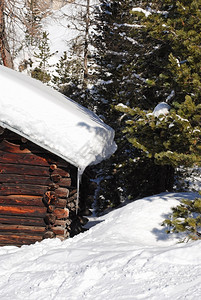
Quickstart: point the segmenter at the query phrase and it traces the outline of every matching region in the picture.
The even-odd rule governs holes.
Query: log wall
[[[14,245],[19,246],[25,244],[30,244],[45,238],[59,237],[61,239],[67,238],[73,231],[77,232],[82,230],[80,220],[75,213],[76,191],[76,185],[77,169],[65,161],[33,143],[10,131],[1,129],[0,132],[0,246],[7,245]]]

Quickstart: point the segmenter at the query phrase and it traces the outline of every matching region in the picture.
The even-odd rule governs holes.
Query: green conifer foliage
[[[167,49],[167,56],[163,56],[162,61],[160,55],[154,56],[157,60],[151,62],[154,71],[156,69],[160,72],[146,72],[144,68],[144,74],[147,74],[146,83],[154,88],[153,100],[149,110],[145,107],[139,104],[134,108],[117,106],[117,110],[122,112],[126,121],[123,131],[132,145],[140,151],[139,160],[144,161],[145,158],[157,164],[175,167],[180,166],[191,166],[195,164],[200,165],[201,159],[201,135],[200,120],[201,110],[200,93],[201,67],[200,54],[201,35],[200,37],[201,25],[201,4],[200,0],[194,1],[175,1],[167,0],[165,1],[156,1],[150,4],[150,13],[148,17],[141,17],[146,34],[156,41],[159,48]],[[155,116],[152,112],[154,108],[156,100],[169,103],[171,108],[168,114],[159,116]],[[141,67],[146,65],[138,61],[139,71]],[[161,66],[157,66],[160,60]],[[136,15],[136,11],[132,12]],[[152,54],[156,54],[154,50]]]
[[[96,88],[98,97],[96,102],[97,112],[103,116],[105,121],[115,129],[115,133],[118,149],[111,159],[102,164],[103,169],[101,174],[102,178],[100,189],[99,205],[103,207],[112,206],[116,206],[124,199],[129,198],[133,199],[152,194],[168,190],[172,187],[172,181],[174,171],[170,165],[156,165],[154,159],[143,155],[141,150],[132,146],[122,132],[125,128],[125,122],[128,118],[127,113],[115,110],[116,105],[120,103],[127,107],[138,107],[142,109],[151,109],[160,101],[163,94],[163,87],[159,88],[156,84],[159,75],[167,64],[168,56],[170,52],[169,46],[162,43],[149,35],[142,24],[144,18],[144,14],[140,12],[131,12],[134,6],[146,8],[148,1],[107,1],[105,0],[101,2],[100,10],[97,19],[97,35],[95,38],[95,46],[98,50],[97,61],[97,71],[99,79]],[[171,93],[169,89],[165,96],[166,97]]]
[[[162,226],[166,226],[167,228],[167,233],[176,233],[183,232],[187,235],[188,239],[192,239],[196,240],[201,238],[201,198],[196,198],[193,200],[185,199],[181,200],[181,204],[177,206],[172,208],[172,212],[169,218],[165,219],[162,224]]]
[[[133,30],[133,18],[131,12],[133,5],[133,1],[128,0],[120,1],[115,1],[101,0],[99,8],[96,15],[96,28],[95,35],[93,39],[93,44],[97,51],[95,65],[96,63],[96,76],[98,77],[98,81],[95,85],[97,96],[96,102],[97,112],[104,116],[105,121],[115,128],[118,113],[113,110],[113,106],[118,103],[119,98],[119,94],[126,93],[126,88],[123,86],[125,82],[124,78],[126,71],[124,70],[124,66],[133,60],[133,53],[135,53],[135,43],[131,37],[131,33]],[[127,102],[133,97],[128,90],[127,97]]]
[[[195,105],[190,96],[186,96],[186,100],[181,104],[179,106],[178,110],[173,109],[166,115],[155,116],[151,111],[147,112],[143,111],[138,108],[134,109],[117,106],[117,109],[125,113],[130,115],[130,119],[126,121],[126,127],[122,133],[125,133],[129,141],[133,146],[141,151],[141,159],[146,158],[154,159],[156,164],[166,165],[170,165],[174,167],[180,166],[184,166],[188,167],[194,164],[201,165],[201,134],[200,127],[201,105]]]
[[[159,82],[167,88],[169,87],[175,89],[175,100],[180,103],[184,101],[186,94],[190,95],[197,104],[200,103],[201,90],[200,87],[201,81],[200,77],[201,73],[200,47],[201,43],[201,4],[200,0],[193,0],[185,1],[187,0],[173,1],[168,0],[164,1],[155,1],[152,5],[152,10],[158,5],[161,13],[156,12],[151,14],[145,22],[149,35],[165,44],[169,44],[171,48],[171,53],[169,53],[167,69],[162,71],[159,76],[160,80]]]
[[[83,86],[84,84],[84,75],[82,59],[75,55],[73,48],[71,53],[71,51],[69,51],[68,55],[66,51],[65,50],[59,61],[56,65],[55,74],[53,77],[52,82],[55,86],[60,92],[78,102],[83,105],[88,106],[86,102],[84,102],[82,98],[83,98],[82,95],[85,94],[85,90]]]
[[[35,57],[38,64],[38,66],[33,69],[31,73],[31,76],[43,82],[44,83],[46,83],[50,81],[51,77],[49,70],[50,67],[49,60],[55,53],[51,53],[50,51],[48,33],[43,31],[42,36],[38,47],[39,51],[38,52],[34,52],[34,57]]]
[[[118,149],[112,158],[101,165],[103,171],[99,175],[102,179],[100,184],[98,202],[100,210],[109,207],[117,206],[127,194],[124,181],[129,182],[129,175],[128,168],[124,168],[126,160],[129,165],[129,154],[137,151],[130,146],[126,138],[121,134],[121,126],[120,113],[114,110],[114,106],[120,101],[131,105],[135,100],[135,90],[132,79],[129,76],[126,68],[138,53],[137,49],[141,48],[132,37],[132,33],[135,29],[133,16],[131,12],[133,5],[133,1],[126,0],[122,1],[112,1],[102,0],[96,16],[96,34],[94,37],[94,46],[97,50],[96,61],[96,75],[98,79],[94,86],[93,91],[95,110],[103,119],[108,124],[115,129],[116,141],[118,145]],[[128,193],[134,188],[130,186],[130,190]]]

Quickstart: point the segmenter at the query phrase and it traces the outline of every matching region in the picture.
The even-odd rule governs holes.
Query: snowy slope
[[[201,299],[201,241],[178,244],[178,238],[165,235],[165,229],[160,226],[161,222],[170,211],[170,207],[175,206],[181,197],[193,197],[193,194],[169,194],[166,193],[142,199],[114,211],[97,220],[98,224],[86,232],[63,242],[57,239],[43,241],[30,246],[14,247],[0,247],[0,299],[5,300],[16,299],[43,300],[67,300],[89,299],[102,300],[144,299],[153,300],[173,299],[175,300],[192,299],[196,300]]]
[[[114,136],[114,131],[100,120],[96,115],[87,109],[69,99],[38,81],[22,74],[4,67],[0,65],[0,80],[1,84],[0,103],[0,125],[6,128],[10,128],[23,136],[24,136],[41,146],[62,157],[67,161],[78,167],[82,170],[91,163],[95,164],[108,157],[115,151],[116,146],[113,140]]]

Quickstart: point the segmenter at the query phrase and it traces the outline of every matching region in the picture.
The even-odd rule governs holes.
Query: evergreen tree
[[[112,109],[113,104],[118,103],[116,99],[118,94],[125,90],[121,87],[124,83],[124,77],[125,73],[123,70],[124,65],[133,59],[133,55],[135,47],[133,40],[130,37],[133,27],[131,11],[133,5],[131,1],[104,1],[106,0],[100,2],[96,17],[96,29],[94,39],[94,44],[93,44],[97,51],[96,58],[96,74],[98,78],[98,82],[95,87],[97,91],[98,97],[96,105],[97,105],[97,112],[101,114],[104,112],[104,117],[112,126],[112,122],[116,123],[116,118],[115,113]]]
[[[169,217],[163,221],[162,226],[166,226],[167,228],[167,233],[178,233],[183,232],[186,236],[187,234],[187,241],[190,239],[196,240],[201,239],[201,231],[200,233],[201,227],[201,198],[195,198],[194,200],[186,199],[181,200],[181,204],[177,206],[172,208],[172,212]]]
[[[52,82],[57,89],[62,93],[83,105],[85,104],[83,98],[84,98],[85,90],[83,86],[84,84],[84,76],[83,59],[76,55],[75,54],[75,49],[73,46],[71,50],[68,54],[65,50],[59,61],[56,65],[56,70],[55,68],[56,73],[53,76]]]
[[[200,62],[198,57],[200,41],[200,6],[199,1],[183,1],[177,2],[168,0],[151,3],[144,1],[102,1],[97,19],[97,31],[98,35],[95,40],[98,51],[97,60],[97,72],[100,79],[95,87],[97,98],[96,104],[98,113],[103,116],[105,121],[115,129],[118,149],[114,156],[103,166],[99,202],[100,207],[114,206],[119,204],[122,196],[134,198],[173,189],[174,176],[174,168],[182,164],[188,166],[199,161],[200,149],[200,107],[199,103],[200,83]],[[171,109],[168,115],[163,117],[157,117],[150,113],[159,102],[166,102],[170,104]],[[116,111],[113,108],[120,103]],[[125,137],[130,141],[130,145]]]
[[[157,85],[161,85],[167,89],[174,89],[175,94],[174,101],[180,103],[184,101],[186,95],[190,95],[195,103],[199,104],[200,92],[200,69],[201,65],[200,58],[200,45],[201,39],[200,35],[201,23],[201,4],[200,0],[193,0],[187,1],[183,0],[177,1],[171,1],[167,0],[162,2],[157,0],[155,4],[159,8],[162,13],[152,13],[145,23],[149,34],[154,38],[161,41],[164,45],[169,45],[171,51],[168,58],[167,68],[162,71],[159,76]]]
[[[116,141],[118,145],[118,150],[110,160],[102,164],[102,172],[100,175],[102,179],[100,184],[98,202],[99,209],[101,210],[109,206],[117,206],[128,196],[136,197],[142,194],[142,186],[146,185],[146,191],[150,194],[150,189],[154,188],[150,181],[147,187],[147,176],[151,178],[151,174],[147,171],[146,163],[144,168],[146,176],[144,178],[139,171],[141,167],[136,161],[135,168],[129,166],[134,157],[138,156],[138,151],[131,146],[121,132],[123,118],[125,117],[114,109],[115,105],[120,102],[126,105],[130,105],[134,106],[138,104],[142,105],[143,100],[147,104],[146,99],[144,100],[142,89],[145,85],[145,81],[134,69],[135,64],[139,59],[139,55],[142,58],[151,47],[150,40],[146,41],[147,47],[142,44],[145,34],[139,22],[139,18],[137,18],[132,13],[133,4],[142,5],[141,1],[102,1],[97,15],[96,26],[95,46],[97,50],[97,57],[96,61],[97,65],[96,71],[99,79],[94,88],[96,97],[96,112],[103,117],[104,121],[115,129],[116,135]]]
[[[55,53],[51,53],[50,51],[48,33],[43,31],[39,46],[38,47],[39,51],[38,52],[34,52],[34,56],[36,59],[37,64],[38,62],[38,66],[33,69],[31,73],[31,76],[45,83],[49,82],[51,80],[51,76],[49,70],[50,67],[49,60]]]
[[[201,106],[200,101],[200,70],[199,49],[201,40],[200,33],[201,20],[200,1],[168,1],[156,1],[150,5],[149,11],[152,13],[147,17],[141,15],[141,21],[144,26],[144,31],[149,38],[155,40],[155,44],[158,44],[157,51],[159,53],[159,49],[166,49],[166,56],[156,55],[153,50],[154,60],[150,60],[152,68],[152,72],[147,72],[148,69],[144,68],[144,72],[147,84],[153,86],[152,100],[152,105],[148,107],[143,107],[141,103],[134,108],[120,106],[116,108],[123,113],[127,117],[126,126],[123,131],[135,149],[139,149],[139,161],[147,161],[155,166],[160,165],[167,168],[179,166],[191,166],[194,164],[200,164],[201,145],[200,140],[201,136],[200,119]],[[170,112],[166,115],[157,116],[147,109],[153,109],[157,102],[165,101],[171,105]],[[136,68],[144,67],[147,62],[145,57],[145,62],[137,61]],[[160,67],[157,65],[160,61]],[[134,14],[139,13],[135,11]]]

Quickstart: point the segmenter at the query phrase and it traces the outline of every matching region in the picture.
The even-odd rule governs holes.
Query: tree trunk
[[[86,24],[85,31],[85,36],[84,53],[84,81],[86,86],[87,86],[88,72],[88,45],[89,47],[88,43],[89,33],[90,17],[90,0],[87,0],[86,12],[85,23]]]
[[[12,58],[9,47],[7,39],[6,31],[5,26],[4,12],[5,6],[5,2],[4,0],[0,0],[0,52],[1,56],[4,66],[8,67],[12,69],[14,69],[13,61]]]

